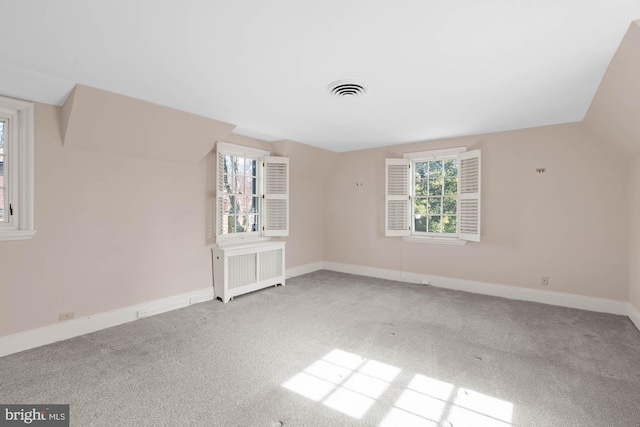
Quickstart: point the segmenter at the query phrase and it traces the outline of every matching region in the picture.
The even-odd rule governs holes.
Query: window
[[[220,142],[217,143],[217,242],[257,238],[264,236],[288,236],[288,158],[278,157],[271,157],[267,151]]]
[[[411,241],[456,244],[463,244],[467,241],[480,241],[480,150],[468,151],[464,147],[404,154],[403,159],[386,159],[386,236],[402,236]]]
[[[4,197],[6,190],[4,184],[4,155],[5,151],[4,146],[6,121],[0,119],[0,222],[6,222],[4,213],[5,209],[5,202]]]
[[[223,165],[222,176],[223,193],[222,200],[223,209],[222,234],[258,233],[260,224],[259,217],[259,195],[257,183],[258,179],[257,174],[259,159],[230,154],[222,154]]]
[[[34,108],[32,103],[0,97],[0,240],[18,240],[31,238],[35,233],[34,227],[33,194],[33,144]]]

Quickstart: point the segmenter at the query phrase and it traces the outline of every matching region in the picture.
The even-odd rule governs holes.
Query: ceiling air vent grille
[[[353,81],[341,80],[331,83],[328,87],[329,91],[336,97],[356,97],[364,94],[366,91],[363,85]]]

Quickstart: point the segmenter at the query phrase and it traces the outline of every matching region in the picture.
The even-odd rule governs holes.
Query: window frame
[[[0,116],[5,122],[5,153],[4,157],[5,215],[8,207],[9,213],[6,220],[0,221],[0,241],[31,239],[36,233],[34,221],[34,104],[28,102],[0,96]]]
[[[403,158],[386,159],[386,166],[385,235],[402,237],[404,241],[411,242],[456,245],[464,245],[469,241],[480,241],[480,150],[467,151],[467,147],[456,147],[452,148],[407,153],[403,154]],[[444,233],[422,232],[415,231],[415,164],[421,162],[448,159],[457,159],[456,229],[456,233]],[[460,185],[463,179],[461,172],[463,159],[477,160],[476,169],[472,171],[472,183],[471,188],[476,191],[469,194],[467,188]],[[461,200],[475,202],[475,210],[469,218],[469,212],[462,212]],[[471,228],[475,233],[469,233],[468,219],[475,220]],[[469,177],[465,175],[465,182],[469,183]],[[467,216],[461,221],[463,215]]]
[[[289,159],[285,157],[272,157],[268,151],[219,141],[216,148],[216,164],[217,169],[216,180],[216,245],[221,246],[244,242],[249,243],[259,241],[268,241],[271,237],[288,236],[289,226]],[[224,213],[223,200],[225,194],[222,190],[224,175],[221,162],[227,155],[235,155],[256,161],[256,185],[257,193],[253,193],[258,199],[258,231],[252,231],[236,233],[223,233],[223,225]],[[268,194],[267,182],[274,182],[281,187],[276,186],[276,193]],[[275,175],[269,172],[270,166],[274,164],[281,165]],[[281,221],[271,222],[268,215],[269,211],[273,212],[273,218]],[[275,223],[275,227],[270,226]]]
[[[467,150],[465,147],[456,147],[456,148],[436,150],[424,151],[404,154],[403,158],[411,160],[411,168],[413,172],[411,174],[411,193],[412,205],[411,210],[412,220],[410,224],[411,230],[411,235],[405,237],[411,239],[418,239],[422,242],[426,237],[430,242],[437,243],[444,243],[455,244],[460,241],[457,223],[458,212],[460,207],[459,199],[459,194],[460,190],[459,181],[460,174],[459,169],[459,154]],[[457,181],[456,202],[456,233],[446,233],[420,232],[415,230],[414,211],[415,200],[417,197],[415,193],[416,181],[415,164],[419,162],[444,161],[445,160],[454,159],[458,160],[457,172],[456,177]],[[445,176],[443,174],[443,192],[444,190],[444,180]],[[426,198],[428,207],[428,195]],[[461,245],[467,242],[462,241]]]

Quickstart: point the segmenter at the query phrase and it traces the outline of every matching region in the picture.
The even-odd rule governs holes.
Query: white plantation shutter
[[[220,153],[219,147],[218,149],[217,154],[217,163],[216,192],[216,236],[220,236],[223,234],[224,220],[224,215],[223,196],[224,192],[223,188],[224,172],[224,154]]]
[[[480,149],[459,154],[459,198],[458,221],[458,233],[459,239],[480,242],[480,180],[481,176],[480,159]]]
[[[264,189],[263,196],[263,236],[288,236],[289,232],[289,159],[284,157],[265,157],[263,160],[263,185]]]
[[[411,213],[412,209],[411,202],[411,176],[410,167],[411,161],[408,159],[386,159],[385,226],[385,236],[409,236],[411,233]]]

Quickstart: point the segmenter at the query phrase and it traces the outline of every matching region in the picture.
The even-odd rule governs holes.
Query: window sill
[[[220,248],[224,248],[238,246],[243,246],[257,244],[271,241],[270,237],[265,237],[257,236],[259,237],[254,237],[236,238],[226,239],[220,242],[218,242],[213,246]]]
[[[0,231],[0,241],[23,240],[27,240],[32,238],[36,234],[36,230],[13,230],[9,231]]]
[[[430,237],[426,236],[422,237],[413,236],[409,237],[403,237],[403,241],[407,242],[416,243],[438,244],[449,245],[454,245],[459,246],[466,245],[467,241],[456,238],[448,237]]]

